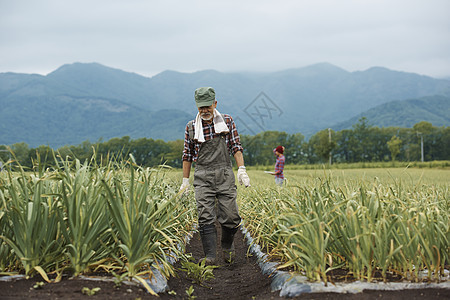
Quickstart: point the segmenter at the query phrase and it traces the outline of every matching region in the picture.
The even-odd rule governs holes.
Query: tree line
[[[241,135],[241,142],[244,148],[244,158],[246,165],[251,166],[273,164],[275,160],[273,150],[276,146],[281,145],[285,146],[285,155],[287,164],[347,163],[362,162],[378,162],[394,160],[401,161],[417,161],[450,160],[450,127],[434,127],[431,123],[423,121],[416,124],[411,128],[389,127],[382,128],[371,126],[364,116],[350,129],[338,131],[327,129],[317,132],[308,140],[300,133],[289,134],[285,132],[273,131],[266,131],[252,136],[248,135]],[[79,145],[65,146],[55,149],[43,145],[36,148],[29,148],[26,143],[19,143],[8,146],[0,146],[0,161],[4,164],[10,159],[16,160],[23,166],[31,168],[38,159],[46,161],[49,166],[54,163],[54,153],[62,158],[75,157],[82,161],[95,158],[98,162],[109,157],[120,159],[133,155],[137,164],[146,167],[151,167],[163,164],[178,168],[182,167],[182,160],[183,140],[167,141],[142,138],[134,140],[127,136],[119,138],[113,138],[107,141],[93,143],[86,141]],[[10,148],[13,154],[9,153]]]

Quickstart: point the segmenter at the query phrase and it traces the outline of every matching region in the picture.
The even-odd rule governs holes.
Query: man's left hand
[[[246,172],[246,170],[244,166],[240,166],[238,170],[238,181],[241,185],[244,184],[246,188],[250,186],[250,179]]]

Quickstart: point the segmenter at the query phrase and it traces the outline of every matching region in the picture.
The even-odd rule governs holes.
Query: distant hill
[[[137,75],[133,79],[133,74],[104,67],[96,64],[87,67],[81,64],[75,64],[73,76],[64,71],[65,66],[46,76],[8,73],[0,74],[0,117],[3,121],[0,125],[0,144],[10,144],[20,142],[25,142],[31,146],[46,145],[57,147],[64,145],[75,145],[87,140],[94,142],[100,139],[107,140],[114,137],[130,136],[131,138],[150,137],[157,139],[173,140],[182,138],[179,128],[183,128],[191,116],[180,110],[167,108],[156,111],[145,108],[134,98],[144,94],[139,88],[139,80],[146,81],[150,79]],[[124,79],[132,77],[128,82]],[[89,75],[89,70],[94,72]]]
[[[415,124],[421,121],[426,121],[432,123],[435,127],[450,126],[450,97],[436,96],[431,96],[418,99],[414,99],[395,101],[379,105],[343,122],[330,127],[337,131],[352,128],[352,125],[358,122],[361,117],[365,117],[369,121],[370,125],[380,127],[397,127],[410,128]]]
[[[211,70],[188,73],[166,71],[150,78],[93,63],[75,63],[62,66],[46,76],[32,74],[0,73],[0,145],[24,142],[34,147],[45,143],[55,148],[67,144],[78,144],[86,140],[94,142],[101,138],[106,139],[128,135],[132,138],[143,137],[168,140],[182,139],[185,123],[197,114],[193,96],[195,88],[202,86],[213,86],[216,90],[219,111],[231,114],[234,118],[241,134],[253,134],[265,130],[276,130],[290,133],[299,132],[307,136],[330,126],[347,121],[370,109],[389,102],[433,96],[450,97],[450,81],[376,67],[363,71],[349,72],[328,63],[324,63],[272,73],[223,73]],[[428,114],[414,113],[417,118],[425,118]],[[386,123],[399,115],[386,116]]]

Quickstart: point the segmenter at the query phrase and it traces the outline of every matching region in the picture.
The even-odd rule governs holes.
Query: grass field
[[[288,186],[307,184],[312,180],[320,178],[332,178],[342,183],[350,181],[359,181],[369,183],[376,181],[386,184],[401,181],[406,184],[411,185],[419,185],[423,184],[438,185],[445,185],[450,186],[450,170],[446,169],[422,168],[360,168],[350,169],[313,169],[299,170],[291,169],[285,170],[285,176],[288,180]],[[253,186],[266,186],[271,185],[275,186],[274,181],[274,176],[267,174],[262,170],[258,170],[250,168],[248,171]]]

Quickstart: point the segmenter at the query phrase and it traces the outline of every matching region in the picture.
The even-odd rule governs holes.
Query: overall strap
[[[193,120],[192,120],[188,122],[188,135],[190,140],[193,140],[194,138],[194,133]]]

